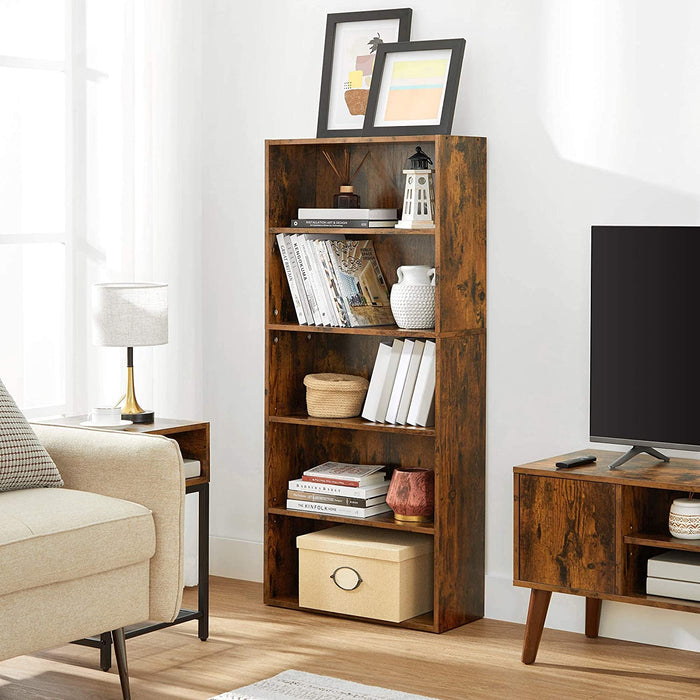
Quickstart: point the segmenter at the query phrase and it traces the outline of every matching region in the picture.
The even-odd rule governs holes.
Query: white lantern
[[[434,195],[433,176],[434,170],[430,167],[433,163],[429,156],[417,145],[416,152],[409,158],[410,168],[402,170],[406,176],[406,180],[402,216],[401,220],[396,224],[396,228],[410,229],[415,228],[434,228]]]

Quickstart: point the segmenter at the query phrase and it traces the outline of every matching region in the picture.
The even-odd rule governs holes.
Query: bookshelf
[[[375,528],[408,530],[434,536],[434,611],[397,624],[401,627],[440,633],[483,617],[486,291],[486,139],[460,136],[418,136],[266,141],[266,252],[265,556],[264,603],[299,610],[296,536],[346,522]],[[344,233],[349,238],[371,238],[389,289],[396,281],[396,268],[403,264],[426,264],[437,269],[435,330],[409,331],[390,326],[363,328],[299,326],[275,238],[278,233]],[[436,341],[436,426],[421,428],[367,422],[361,418],[337,419],[310,418],[306,413],[303,377],[310,372],[354,373],[369,378],[380,341],[391,343],[394,338],[428,338]],[[286,510],[287,481],[299,477],[305,469],[328,460],[426,467],[434,470],[436,504],[433,524],[398,524],[388,513],[363,520]],[[353,183],[364,207],[402,207],[404,179],[403,168],[418,144],[435,162],[435,229],[289,229],[299,207],[330,206],[337,183],[321,152],[324,148],[340,155],[346,147],[354,163],[371,153]]]

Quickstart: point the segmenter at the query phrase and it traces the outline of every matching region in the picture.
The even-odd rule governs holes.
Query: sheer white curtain
[[[0,111],[0,316],[3,320],[0,347],[0,374],[29,416],[83,412],[93,405],[117,400],[123,387],[124,350],[91,347],[89,286],[96,281],[138,280],[168,282],[170,297],[170,343],[164,347],[136,350],[136,385],[141,405],[152,407],[162,416],[201,416],[201,190],[200,135],[201,22],[198,0],[0,0],[0,93],[4,94]]]

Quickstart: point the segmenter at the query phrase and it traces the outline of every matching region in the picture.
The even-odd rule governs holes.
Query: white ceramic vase
[[[397,269],[398,282],[392,286],[390,298],[392,312],[398,327],[405,329],[426,329],[435,327],[435,268],[431,268],[426,265],[415,265],[411,266],[402,266]]]
[[[700,499],[680,498],[673,501],[670,509],[669,518],[669,528],[670,534],[674,537],[682,539],[700,539]]]

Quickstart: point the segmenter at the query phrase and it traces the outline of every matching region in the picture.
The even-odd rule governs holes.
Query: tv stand
[[[609,470],[615,470],[620,466],[638,455],[646,453],[656,458],[665,462],[669,462],[670,458],[654,448],[650,446],[633,446],[630,450],[611,463],[609,466]]]

